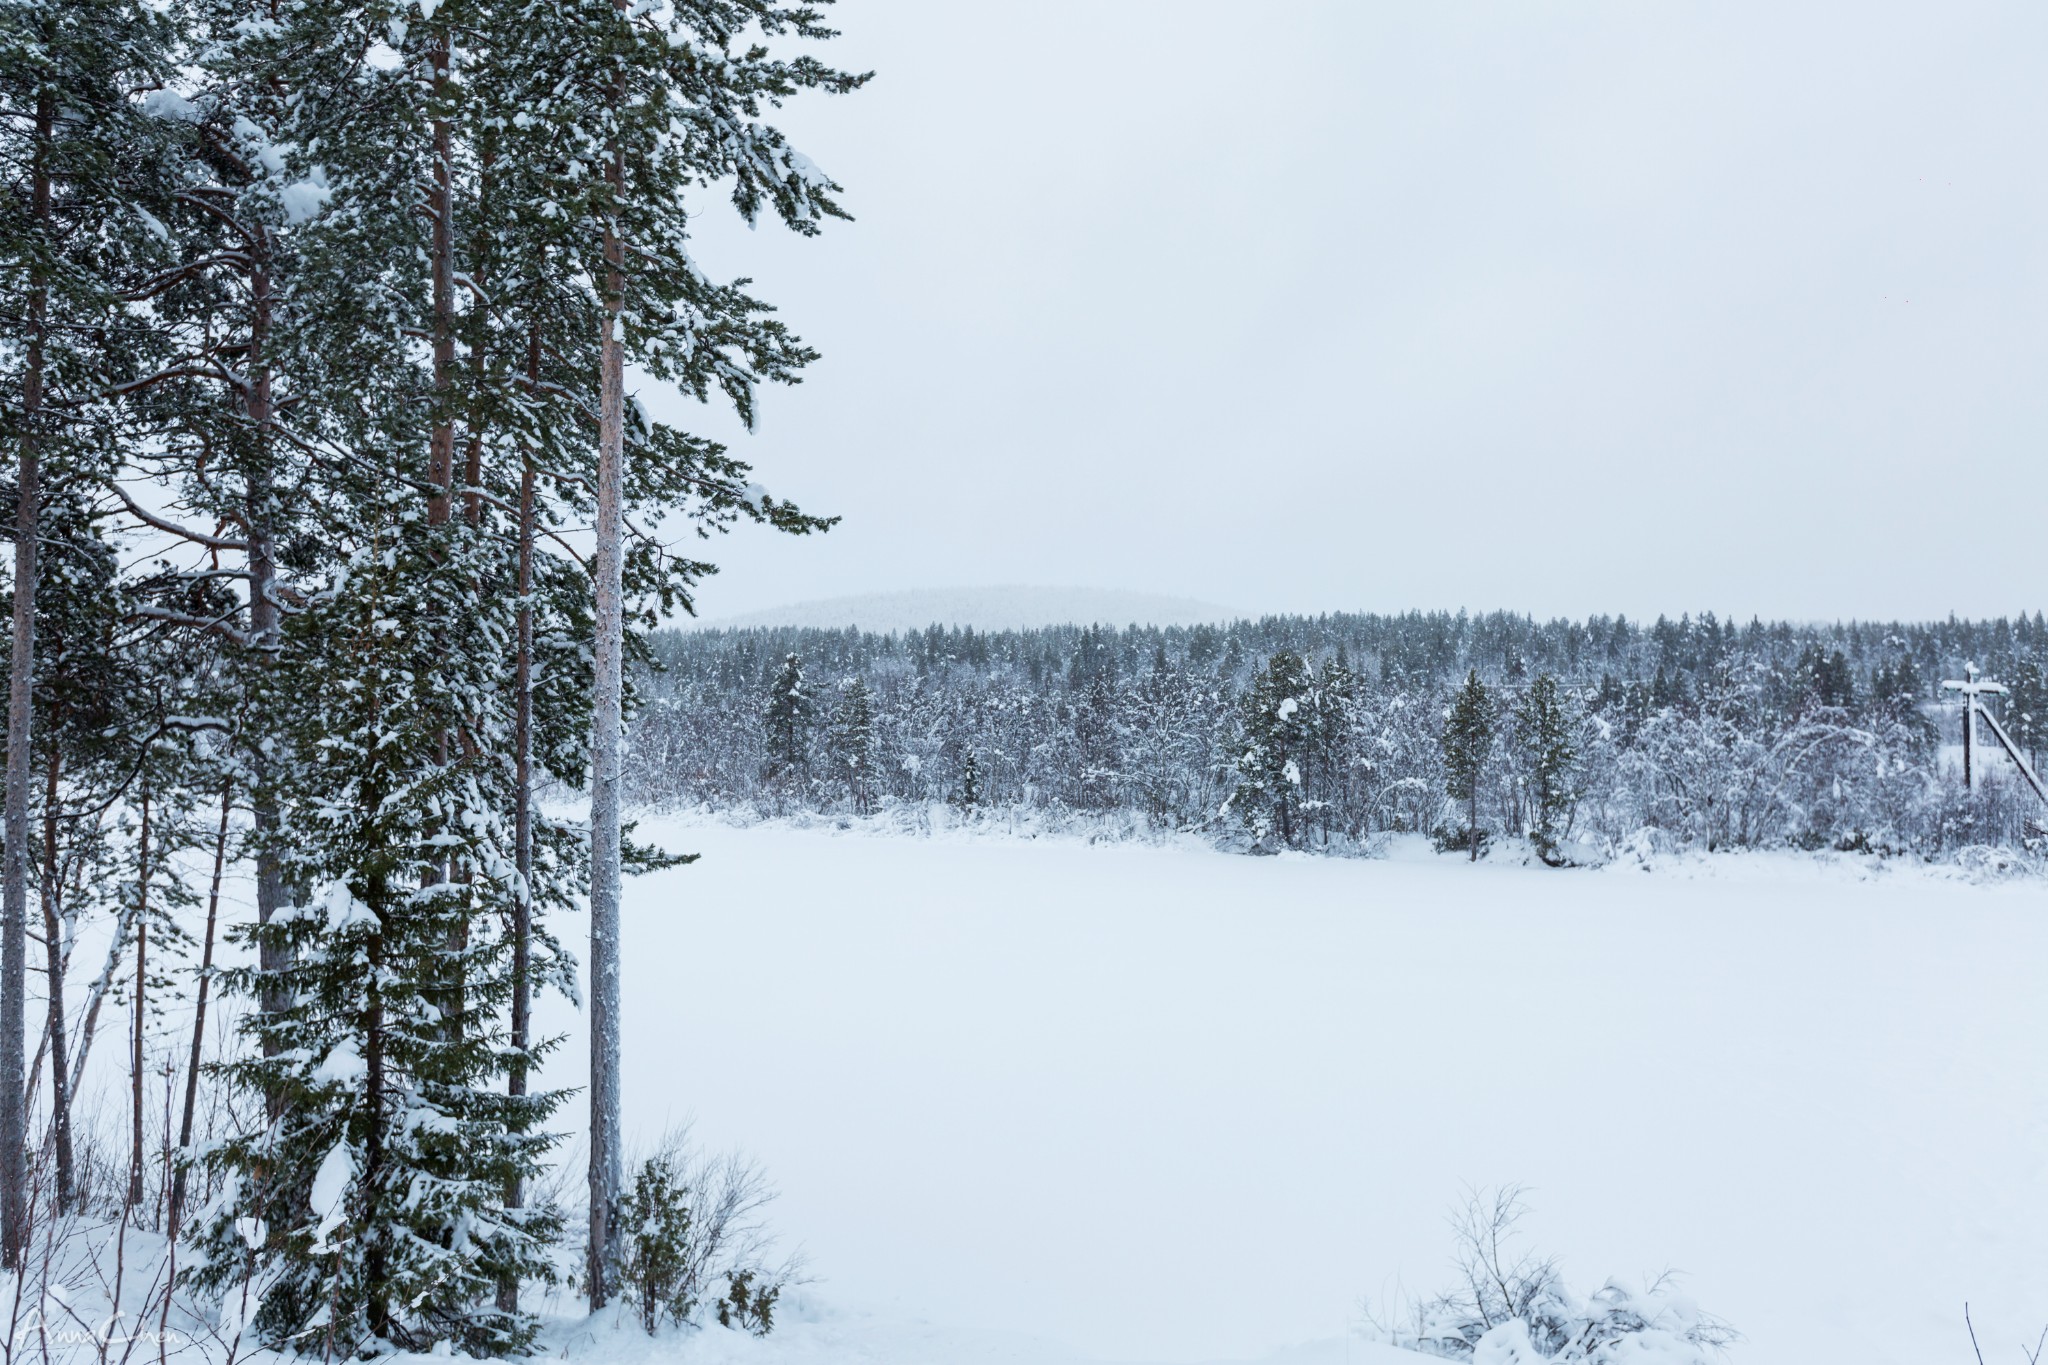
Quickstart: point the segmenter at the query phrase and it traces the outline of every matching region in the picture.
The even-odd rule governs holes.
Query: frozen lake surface
[[[1746,1334],[1729,1359],[1759,1365],[1966,1360],[1965,1299],[1994,1358],[2048,1322],[2048,897],[2040,883],[1981,885],[1790,857],[1727,858],[1656,870],[1554,871],[1415,856],[1376,861],[1231,857],[1208,850],[654,822],[640,831],[703,861],[629,884],[624,962],[627,1129],[637,1139],[693,1116],[700,1139],[759,1157],[783,1191],[774,1221],[810,1254],[817,1300],[954,1342],[912,1350],[905,1339],[798,1323],[747,1354],[874,1359],[1206,1361],[1265,1357],[1292,1343],[1326,1343],[1300,1357],[1357,1363],[1379,1353],[1341,1345],[1364,1297],[1436,1289],[1448,1279],[1447,1209],[1469,1185],[1527,1184],[1533,1242],[1559,1255],[1575,1288],[1679,1267],[1694,1298]],[[550,1070],[560,1084],[582,1081],[580,1030]],[[559,1001],[548,1019],[577,1029]]]

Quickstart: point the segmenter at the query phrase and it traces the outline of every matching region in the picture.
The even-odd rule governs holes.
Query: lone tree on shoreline
[[[1478,785],[1493,742],[1495,723],[1493,698],[1474,670],[1470,670],[1447,715],[1442,741],[1449,795],[1464,802],[1467,808],[1469,859],[1476,862],[1481,837],[1477,814]]]

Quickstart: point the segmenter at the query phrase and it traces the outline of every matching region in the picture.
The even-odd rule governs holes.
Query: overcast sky
[[[844,183],[856,219],[808,242],[706,213],[699,255],[716,274],[749,274],[824,357],[801,387],[769,394],[760,432],[735,440],[771,491],[846,520],[817,542],[736,534],[712,551],[727,570],[701,594],[705,616],[851,592],[996,583],[1072,584],[1184,594],[1247,611],[1501,607],[1543,614],[1698,612],[1814,618],[2004,613],[2043,606],[2042,441],[2048,430],[2048,165],[2040,144],[2048,123],[2048,8],[2037,4],[1411,3],[842,0],[836,60],[878,75],[855,97],[809,100],[783,119],[803,149]],[[663,404],[701,430],[730,435],[731,423]]]

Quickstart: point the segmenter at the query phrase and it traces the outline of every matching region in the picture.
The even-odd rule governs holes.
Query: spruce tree
[[[1482,836],[1478,819],[1478,789],[1491,753],[1495,728],[1494,702],[1490,693],[1473,669],[1468,671],[1468,677],[1456,695],[1446,717],[1441,742],[1448,793],[1466,806],[1469,860],[1476,861]]]
[[[765,775],[771,782],[800,781],[807,770],[811,727],[815,718],[816,704],[807,691],[798,653],[790,652],[785,658],[770,686],[764,717],[767,764]]]
[[[2008,728],[2016,744],[2026,751],[2030,762],[2037,765],[2044,738],[2048,738],[2048,673],[2036,659],[2024,658],[2015,663],[2010,673],[2009,692],[2004,709]]]
[[[1103,812],[1115,809],[1121,799],[1124,780],[1124,735],[1119,716],[1119,689],[1112,663],[1098,658],[1081,665],[1081,677],[1072,700],[1073,779],[1068,785],[1068,799],[1076,809]]]
[[[1360,707],[1361,683],[1342,645],[1335,656],[1321,667],[1316,689],[1317,711],[1311,751],[1311,799],[1313,813],[1322,825],[1326,843],[1333,818],[1339,818],[1352,805],[1352,788],[1359,765],[1353,748],[1355,721]]]
[[[507,1208],[505,1191],[535,1173],[549,1143],[539,1126],[563,1097],[500,1090],[509,1062],[503,1017],[514,988],[511,937],[496,910],[510,903],[513,852],[497,784],[509,725],[501,707],[483,707],[512,630],[509,598],[457,628],[483,566],[433,532],[394,495],[381,530],[288,629],[337,644],[324,685],[313,677],[292,738],[309,760],[293,767],[284,786],[289,883],[304,889],[297,905],[240,934],[281,948],[286,1006],[248,1025],[274,1046],[249,1051],[225,1064],[227,1078],[254,1093],[284,1095],[277,1121],[226,1141],[209,1159],[236,1177],[206,1234],[200,1283],[223,1290],[244,1279],[262,1285],[256,1327],[269,1341],[316,1341],[324,1351],[353,1353],[383,1342],[418,1350],[440,1340],[480,1355],[519,1349],[532,1335],[533,1319],[498,1305],[504,1279],[550,1276],[550,1212]],[[478,740],[473,756],[444,757],[441,737],[460,722]],[[246,964],[225,974],[228,983],[252,991],[267,973]],[[269,1232],[252,1246],[242,1232],[255,1219]],[[477,876],[450,877],[451,856]]]
[[[1529,834],[1539,856],[1545,863],[1555,867],[1563,861],[1558,847],[1567,830],[1577,795],[1576,787],[1581,760],[1572,719],[1573,701],[1562,694],[1555,676],[1546,672],[1538,675],[1523,694],[1516,708],[1516,740],[1528,780],[1531,815]]]
[[[864,680],[857,675],[846,682],[833,718],[830,743],[834,767],[856,814],[865,816],[873,812],[878,794],[878,759],[872,694]]]
[[[1240,737],[1235,765],[1238,783],[1227,804],[1260,844],[1276,837],[1283,846],[1296,847],[1302,832],[1301,808],[1306,798],[1307,770],[1320,728],[1321,710],[1311,672],[1302,656],[1290,650],[1277,651],[1254,678],[1239,704]]]
[[[978,761],[974,750],[970,748],[964,754],[961,765],[960,780],[955,803],[970,818],[978,814],[984,800]]]

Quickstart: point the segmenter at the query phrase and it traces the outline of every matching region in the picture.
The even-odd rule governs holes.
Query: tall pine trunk
[[[533,561],[536,533],[536,478],[531,454],[522,460],[518,529],[517,583],[520,600],[516,618],[514,746],[514,841],[517,882],[513,910],[512,993],[510,1019],[512,1058],[508,1067],[508,1094],[523,1098],[528,1090],[526,1051],[530,1044],[532,903],[530,882],[532,859]],[[537,322],[529,329],[527,370],[529,384],[538,388],[541,357],[541,333]],[[518,1280],[508,1273],[499,1286],[498,1305],[505,1312],[518,1311]],[[515,1173],[508,1185],[505,1198],[507,1208],[523,1207],[523,1180]]]
[[[28,337],[23,390],[23,430],[19,450],[4,819],[4,886],[0,886],[0,1266],[18,1271],[22,1266],[28,1227],[25,1076],[27,892],[36,582],[40,487],[39,423],[42,419],[48,290],[40,275],[32,276],[28,300]],[[38,91],[30,209],[33,225],[46,228],[52,211],[49,154],[57,115],[54,91],[46,84]]]
[[[268,258],[270,237],[267,229],[258,229],[264,252],[250,272],[252,304],[246,405],[254,444],[252,464],[246,487],[251,636],[257,645],[257,668],[267,668],[281,646],[282,612],[276,601],[276,493],[273,475],[270,425],[274,418],[273,384],[267,351],[274,301]],[[280,819],[272,783],[273,766],[260,743],[250,748],[258,923],[267,926],[286,903],[287,892],[276,842]],[[281,1013],[290,1003],[280,978],[290,964],[288,949],[265,935],[258,953],[263,983],[259,992],[259,1012],[270,1017]],[[274,1121],[282,1114],[284,1098],[274,1090],[266,1094],[266,1113]],[[275,1057],[281,1046],[267,1030],[261,1039],[264,1057]]]
[[[68,1085],[67,1056],[68,1044],[64,997],[65,956],[63,945],[58,825],[61,756],[53,744],[47,766],[43,820],[43,881],[41,898],[46,946],[47,978],[47,1003],[46,1026],[52,1071],[51,1122],[55,1161],[55,1200],[59,1217],[71,1213],[75,1183],[75,1165],[71,1126],[71,1100]]]
[[[619,940],[621,861],[620,779],[623,694],[623,344],[620,332],[624,285],[622,244],[616,228],[616,203],[624,194],[623,151],[615,142],[608,172],[615,210],[604,231],[605,274],[600,362],[601,377],[596,536],[592,567],[595,584],[594,697],[593,711],[590,892],[591,1142],[589,1180],[590,1227],[588,1256],[591,1308],[602,1307],[610,1295],[609,1270],[617,1234],[611,1215],[624,1180],[620,1123]],[[623,107],[623,90],[617,91],[616,104]]]
[[[1471,784],[1468,800],[1469,861],[1476,862],[1480,839],[1476,813],[1478,779],[1476,774]]]
[[[454,276],[452,130],[447,118],[437,116],[431,125],[432,187],[429,193],[432,385],[435,407],[430,436],[428,479],[430,486],[428,523],[438,527],[450,520],[455,448],[452,390],[454,375]],[[451,55],[449,34],[444,27],[430,51],[434,100],[438,104],[447,97]]]
[[[430,126],[430,154],[433,162],[429,201],[430,333],[434,414],[430,433],[428,480],[430,487],[427,521],[430,527],[447,527],[452,520],[456,443],[455,416],[455,259],[453,129],[444,109],[451,90],[452,35],[443,27],[430,50],[433,100],[439,112]],[[446,1036],[459,1037],[464,1027],[464,983],[461,962],[467,936],[466,921],[449,925],[444,985],[435,1003],[442,1013]],[[437,859],[427,878],[435,882],[456,880],[462,873],[454,862]],[[445,728],[437,739],[437,763],[444,768],[453,762],[452,738]]]

